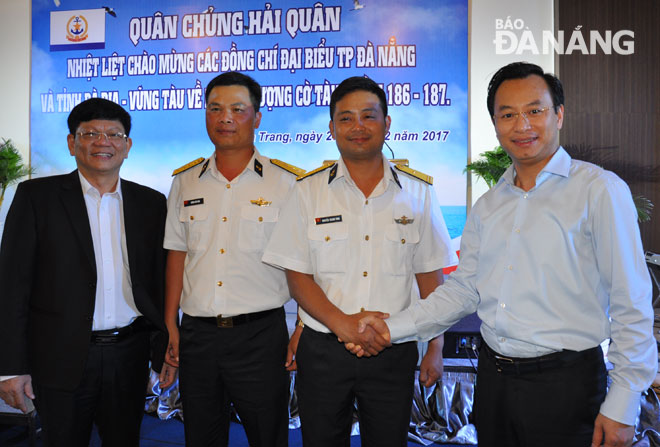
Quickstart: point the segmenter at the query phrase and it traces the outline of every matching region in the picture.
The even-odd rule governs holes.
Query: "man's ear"
[[[67,137],[67,143],[71,157],[75,155],[75,135],[73,134],[68,134]]]
[[[329,130],[332,136],[333,140],[335,140],[335,130],[334,121],[332,120],[330,120],[329,125]]]
[[[262,117],[262,113],[261,112],[257,112],[255,115],[255,122],[254,127],[255,129],[259,128],[260,122]]]

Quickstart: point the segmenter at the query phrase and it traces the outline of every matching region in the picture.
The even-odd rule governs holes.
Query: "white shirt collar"
[[[100,197],[101,195],[97,188],[92,185],[84,176],[79,170],[78,172],[79,177],[81,184],[83,194],[88,195],[94,195]],[[107,194],[118,194],[119,199],[123,199],[121,188],[121,178],[118,178],[117,184],[115,190]]]

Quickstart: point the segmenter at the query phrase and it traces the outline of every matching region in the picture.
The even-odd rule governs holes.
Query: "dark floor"
[[[183,424],[177,419],[161,420],[151,415],[145,415],[142,426],[140,447],[179,446],[184,446]],[[29,447],[29,443],[26,426],[0,425],[0,447]],[[230,430],[230,447],[249,447],[242,427],[238,424],[232,422]],[[289,432],[289,447],[302,447],[300,428]],[[359,436],[352,436],[351,441],[351,447],[360,447],[360,442]],[[100,442],[96,436],[89,445],[93,447],[100,447]],[[408,447],[420,447],[419,443],[409,442]],[[35,446],[42,447],[41,440],[37,439]],[[445,446],[458,447],[457,443]],[[437,447],[441,444],[432,444]]]

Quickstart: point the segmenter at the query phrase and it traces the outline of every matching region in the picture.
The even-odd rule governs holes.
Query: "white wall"
[[[509,63],[522,60],[540,65],[545,71],[554,72],[554,55],[530,55],[527,51],[524,56],[516,55],[496,55],[494,42],[497,19],[506,20],[508,16],[511,20],[522,19],[524,26],[535,32],[539,30],[554,30],[554,0],[471,0],[470,20],[469,93],[469,115],[470,119],[469,144],[469,159],[478,159],[480,153],[490,150],[499,145],[486,106],[487,88],[490,78],[501,67]],[[473,178],[471,195],[470,191],[470,182],[468,182],[468,204],[472,199],[472,205],[487,189],[487,185],[480,179],[477,183]]]
[[[31,35],[30,0],[0,0],[0,68],[0,137],[12,140],[18,147],[24,160],[29,162],[29,135],[30,49]],[[14,187],[6,192],[4,203],[0,209],[0,235],[1,233],[7,210],[13,197]]]

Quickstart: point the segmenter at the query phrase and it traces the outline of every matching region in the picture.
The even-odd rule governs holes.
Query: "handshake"
[[[386,348],[392,346],[389,329],[385,321],[391,315],[381,312],[363,311],[357,314],[347,315],[337,332],[339,342],[343,342],[347,350],[359,357],[369,357],[377,355]]]

